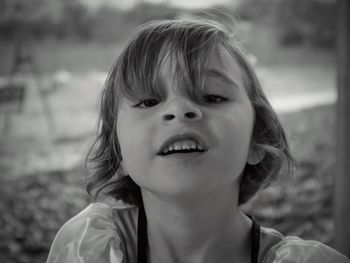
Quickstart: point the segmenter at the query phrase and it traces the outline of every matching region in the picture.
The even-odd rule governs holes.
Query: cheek
[[[253,121],[252,113],[249,111],[243,111],[240,115],[237,109],[235,112],[236,113],[228,112],[224,115],[220,121],[221,125],[214,125],[217,134],[218,146],[221,150],[220,151],[220,160],[218,160],[223,167],[225,167],[225,171],[232,176],[232,172],[237,175],[241,173],[246,163],[250,146],[250,140],[252,131]]]
[[[148,168],[146,163],[149,163],[148,156],[144,146],[142,148],[142,143],[138,137],[133,138],[135,134],[127,133],[123,133],[123,132],[119,134],[120,141],[120,145],[121,153],[124,164],[123,168],[126,174],[130,176],[138,184],[140,184],[140,179],[142,178],[142,174],[146,172]]]
[[[151,143],[151,136],[152,132],[149,126],[145,125],[142,121],[132,119],[128,114],[121,111],[118,119],[117,130],[117,134],[124,166],[125,172],[131,176],[133,180],[137,183],[139,181],[138,177],[147,172],[149,164],[151,163],[151,154],[152,148],[150,147]]]

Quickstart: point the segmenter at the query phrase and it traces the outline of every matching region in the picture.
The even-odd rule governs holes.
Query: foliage
[[[72,1],[73,0],[65,0],[61,2],[63,6],[62,9],[62,15],[60,20],[52,30],[58,38],[68,38],[66,37],[74,38],[78,38],[87,39],[91,38],[92,33],[91,28],[94,22],[92,15],[88,11],[85,6],[76,0]],[[40,28],[40,25],[37,26]]]
[[[97,40],[101,42],[122,41],[123,40],[140,25],[148,21],[161,18],[168,17],[168,18],[176,16],[177,10],[169,7],[165,5],[157,5],[146,3],[140,3],[132,9],[127,11],[123,11],[107,6],[102,6],[95,12],[94,17],[94,22],[92,26],[92,38]]]
[[[332,211],[332,193],[334,162],[334,143],[332,139],[332,127],[334,127],[334,113],[331,107],[322,107],[306,111],[285,115],[282,119],[286,126],[293,150],[300,161],[299,170],[295,177],[284,183],[265,190],[250,203],[245,209],[257,218],[259,223],[276,228],[284,233],[322,241],[331,244],[333,236]],[[62,224],[81,210],[87,205],[88,199],[83,189],[84,176],[80,167],[69,171],[60,170],[30,174],[25,174],[12,177],[8,175],[3,171],[0,177],[0,248],[1,262],[8,263],[14,263],[45,262],[48,251],[55,234]]]
[[[337,6],[335,0],[306,0],[302,1],[298,0],[249,0],[245,1],[242,1],[237,10],[239,17],[244,20],[251,20],[266,21],[271,23],[271,26],[278,28],[281,35],[280,40],[281,44],[286,46],[303,44],[305,43],[319,47],[331,47],[335,44],[336,30],[336,11]]]
[[[176,15],[177,9],[168,7],[167,5],[157,5],[149,3],[140,3],[133,8],[127,11],[123,11],[116,8],[105,5],[100,6],[96,11],[90,10],[78,0],[53,0],[49,1],[35,0],[0,0],[0,6],[4,7],[0,10],[0,39],[13,39],[19,36],[23,38],[23,35],[36,38],[40,38],[77,39],[87,40],[96,39],[105,42],[122,40],[139,25],[152,19],[156,19],[162,17],[172,17]]]
[[[92,26],[92,34],[94,39],[97,39],[102,42],[119,41],[125,38],[127,34],[137,26],[129,20],[127,18],[126,14],[119,10],[111,8],[107,6],[103,6],[94,14],[94,22]],[[124,30],[120,30],[122,26]]]
[[[85,193],[79,188],[83,185],[81,181],[82,175],[81,170],[77,169],[69,172],[59,171],[54,171],[46,173],[30,174],[20,178],[15,178],[2,175],[0,178],[1,191],[0,216],[0,253],[2,262],[44,262],[49,248],[58,227],[81,210],[87,204],[88,199]]]
[[[0,39],[12,39],[19,35],[25,33],[36,38],[45,38],[52,37],[62,39],[68,39],[99,40],[103,42],[121,41],[139,25],[153,19],[164,17],[173,17],[184,11],[164,4],[153,4],[145,2],[138,3],[134,8],[124,11],[104,4],[94,11],[90,10],[78,0],[53,0],[49,1],[35,0],[0,0]],[[281,33],[280,42],[284,45],[295,45],[305,43],[316,46],[331,47],[335,44],[336,0],[245,0],[233,11],[241,20],[253,20],[274,22],[271,26],[277,27]]]
[[[4,39],[12,39],[18,37],[18,35],[23,35],[32,34],[38,37],[43,34],[48,34],[50,29],[52,29],[60,18],[61,10],[58,6],[52,5],[53,1],[31,0],[0,0],[0,37]]]
[[[273,15],[274,8],[276,4],[270,1],[254,0],[244,0],[246,1],[241,1],[239,5],[236,7],[235,12],[241,20],[251,20],[249,21],[259,20],[263,19],[265,17],[269,17]]]
[[[290,178],[283,178],[273,186],[259,193],[248,206],[247,210],[256,217],[261,224],[268,227],[276,228],[284,234],[294,235],[307,239],[314,239],[333,246],[334,231],[333,216],[333,188],[334,178],[336,174],[335,163],[335,144],[333,132],[335,121],[335,113],[333,107],[323,106],[293,114],[289,114],[282,120],[287,131],[292,150],[298,162],[298,166],[295,175]]]
[[[277,17],[277,19],[283,30],[281,41],[283,45],[297,44],[300,42],[307,42],[314,46],[327,47],[331,47],[335,45],[336,29],[336,1],[329,1],[311,0],[307,1],[290,0],[280,2],[280,11]]]

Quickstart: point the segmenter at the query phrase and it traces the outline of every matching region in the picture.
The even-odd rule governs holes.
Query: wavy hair
[[[152,96],[160,96],[155,84],[159,70],[166,53],[170,53],[170,57],[176,61],[174,81],[184,85],[177,85],[185,88],[188,95],[200,101],[200,88],[204,75],[204,68],[208,54],[213,48],[224,47],[239,64],[244,78],[244,84],[253,107],[255,115],[255,121],[251,140],[254,146],[266,153],[264,157],[257,165],[246,164],[240,181],[239,205],[243,204],[253,197],[259,189],[270,185],[278,175],[282,167],[286,167],[286,174],[292,173],[295,163],[289,148],[284,130],[275,112],[264,94],[258,79],[252,67],[243,53],[236,45],[234,39],[235,32],[234,21],[227,12],[196,12],[192,16],[178,19],[153,21],[145,24],[138,29],[119,56],[109,72],[101,97],[98,135],[86,158],[86,165],[90,174],[88,178],[87,191],[96,200],[101,193],[134,205],[140,205],[142,200],[140,187],[127,175],[122,170],[120,163],[122,159],[120,148],[116,132],[119,100],[123,96],[131,98],[139,98],[146,94]]]

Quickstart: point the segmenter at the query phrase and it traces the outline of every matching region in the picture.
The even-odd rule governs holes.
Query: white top
[[[53,243],[46,263],[93,263],[97,262],[102,263],[136,263],[137,233],[138,208],[134,206],[110,206],[106,204],[96,203],[92,203],[81,212],[66,223],[62,227],[57,234]],[[295,237],[285,237],[277,231],[273,229],[261,227],[258,263],[350,263],[350,260],[335,250],[319,242],[305,240]]]

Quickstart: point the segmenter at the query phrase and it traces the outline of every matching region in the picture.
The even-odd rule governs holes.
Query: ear
[[[255,145],[256,144],[252,144],[249,149],[248,157],[247,159],[247,163],[250,165],[255,165],[262,161],[264,158],[266,154],[264,150],[260,147]]]

